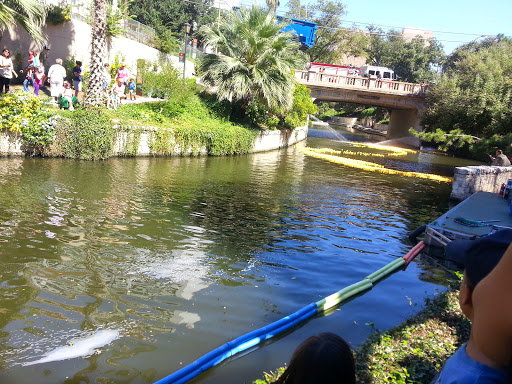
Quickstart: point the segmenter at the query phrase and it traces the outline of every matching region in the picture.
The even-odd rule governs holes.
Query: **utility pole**
[[[191,26],[188,22],[184,24],[185,37],[184,54],[184,62],[183,77],[185,80],[186,76],[186,67],[187,49],[187,41],[189,31],[190,33],[190,28]]]

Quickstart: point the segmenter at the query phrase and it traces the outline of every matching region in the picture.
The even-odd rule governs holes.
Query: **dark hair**
[[[355,384],[355,361],[351,350],[347,343],[339,336],[335,334],[327,332],[306,339],[294,352],[289,365],[282,375],[274,384]]]
[[[76,61],[77,66],[78,65],[82,65],[82,62],[80,61]]]
[[[10,50],[6,48],[4,49],[3,49],[2,53],[7,52],[5,51],[9,52],[9,57],[10,55]]]

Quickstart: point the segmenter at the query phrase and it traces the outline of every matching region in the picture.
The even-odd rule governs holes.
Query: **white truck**
[[[385,67],[366,65],[362,66],[361,67],[361,76],[366,77],[383,79],[392,80],[396,80],[396,76],[393,70],[390,69]]]

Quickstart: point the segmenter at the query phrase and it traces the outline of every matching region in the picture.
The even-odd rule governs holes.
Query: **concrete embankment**
[[[160,155],[151,151],[153,137],[153,133],[162,128],[150,127],[130,127],[125,126],[117,130],[112,148],[112,156],[151,156]],[[291,146],[307,138],[308,126],[303,127],[299,127],[292,130],[279,130],[261,131],[255,138],[251,152],[260,152],[278,149]],[[32,152],[30,148],[26,148],[19,134],[4,129],[0,131],[0,156],[24,156]],[[199,148],[180,148],[177,143],[169,156],[184,156],[192,154],[197,155],[207,155],[208,153],[206,146]]]
[[[459,167],[455,168],[452,190],[450,198],[461,201],[472,195],[474,193],[480,191],[498,193],[502,184],[506,184],[508,179],[512,179],[512,167],[486,166],[469,166],[465,167]]]

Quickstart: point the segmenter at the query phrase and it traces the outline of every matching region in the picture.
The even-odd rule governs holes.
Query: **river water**
[[[175,371],[229,340],[268,324],[361,279],[408,251],[407,232],[438,217],[449,208],[450,184],[426,180],[373,173],[306,157],[296,146],[279,151],[235,157],[181,158],[120,158],[99,162],[46,159],[0,158],[0,302],[0,383],[151,383]],[[318,316],[281,337],[205,373],[193,382],[200,383],[249,383],[288,361],[293,349],[306,337],[324,331],[338,332],[356,348],[374,328],[388,329],[420,310],[424,298],[442,291],[448,274],[425,256],[419,258],[406,270],[393,275],[368,292],[326,315]],[[453,158],[422,153],[387,161],[387,165],[398,169],[453,175],[453,166],[468,164]],[[326,128],[317,128],[302,145],[339,149],[345,146]],[[365,136],[343,133],[350,139],[366,140]]]

